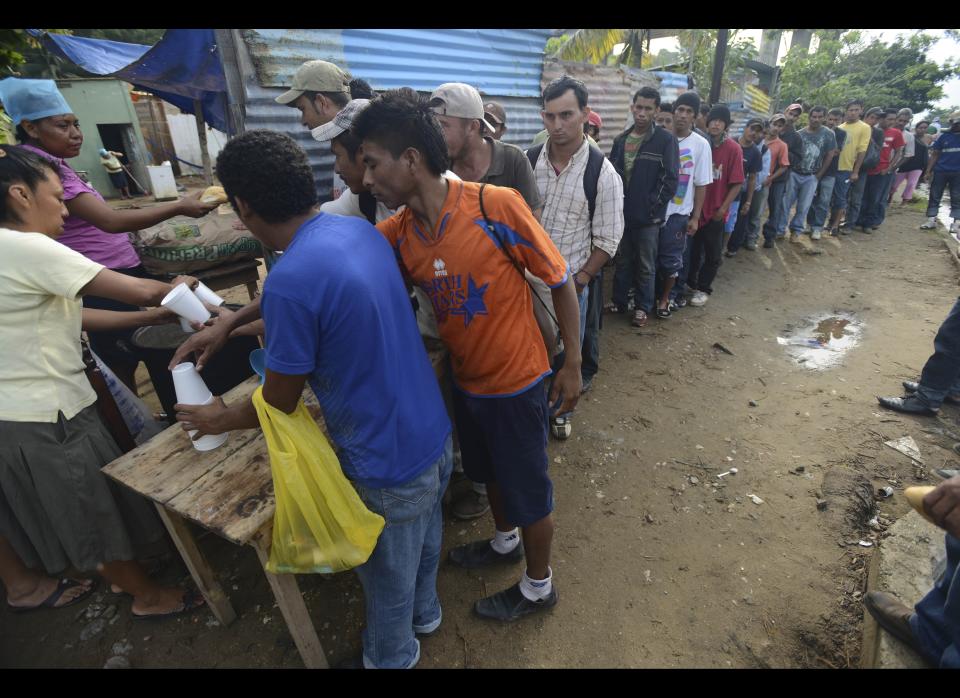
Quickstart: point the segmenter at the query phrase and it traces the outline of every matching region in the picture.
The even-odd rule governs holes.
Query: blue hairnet
[[[53,80],[37,79],[21,79],[12,77],[0,81],[0,100],[15,125],[19,125],[24,119],[32,121],[51,116],[72,113],[72,110],[59,90]]]

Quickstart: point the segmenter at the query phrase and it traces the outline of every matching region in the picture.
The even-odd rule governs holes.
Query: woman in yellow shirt
[[[47,576],[71,567],[83,572],[96,569],[114,586],[133,595],[132,613],[136,617],[154,617],[187,611],[204,603],[195,593],[154,583],[136,559],[163,542],[163,530],[149,502],[108,481],[99,469],[122,454],[96,412],[96,395],[86,378],[80,347],[80,329],[110,329],[165,322],[171,319],[162,308],[134,313],[82,309],[80,298],[89,293],[141,306],[157,305],[172,285],[116,273],[55,241],[68,214],[63,202],[63,187],[54,165],[23,148],[0,145],[0,317],[0,346],[4,347],[4,359],[0,364],[0,576],[6,588],[8,608],[17,611],[69,605],[92,591],[90,582]]]

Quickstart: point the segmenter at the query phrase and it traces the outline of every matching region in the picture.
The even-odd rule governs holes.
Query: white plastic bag
[[[169,425],[153,418],[152,412],[145,402],[140,399],[124,384],[116,376],[102,360],[91,350],[93,356],[115,401],[128,430],[138,446],[164,430]]]

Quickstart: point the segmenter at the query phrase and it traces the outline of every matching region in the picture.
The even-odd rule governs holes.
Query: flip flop
[[[42,602],[36,606],[20,607],[7,604],[9,610],[14,613],[23,613],[38,610],[42,608],[63,608],[75,604],[90,595],[97,587],[97,583],[92,583],[86,591],[73,599],[61,605],[56,605],[57,601],[61,598],[66,591],[79,587],[86,586],[80,581],[68,578],[62,578],[52,593]]]
[[[202,606],[206,603],[202,595],[197,591],[192,589],[184,592],[181,603],[179,607],[166,613],[148,614],[139,614],[131,612],[132,617],[136,620],[150,620],[169,617],[183,614],[194,610]]]

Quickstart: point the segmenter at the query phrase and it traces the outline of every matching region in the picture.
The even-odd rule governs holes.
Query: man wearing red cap
[[[599,141],[600,135],[600,130],[602,127],[602,119],[598,113],[594,111],[591,111],[588,116],[588,120],[585,129],[585,133],[595,141]]]

